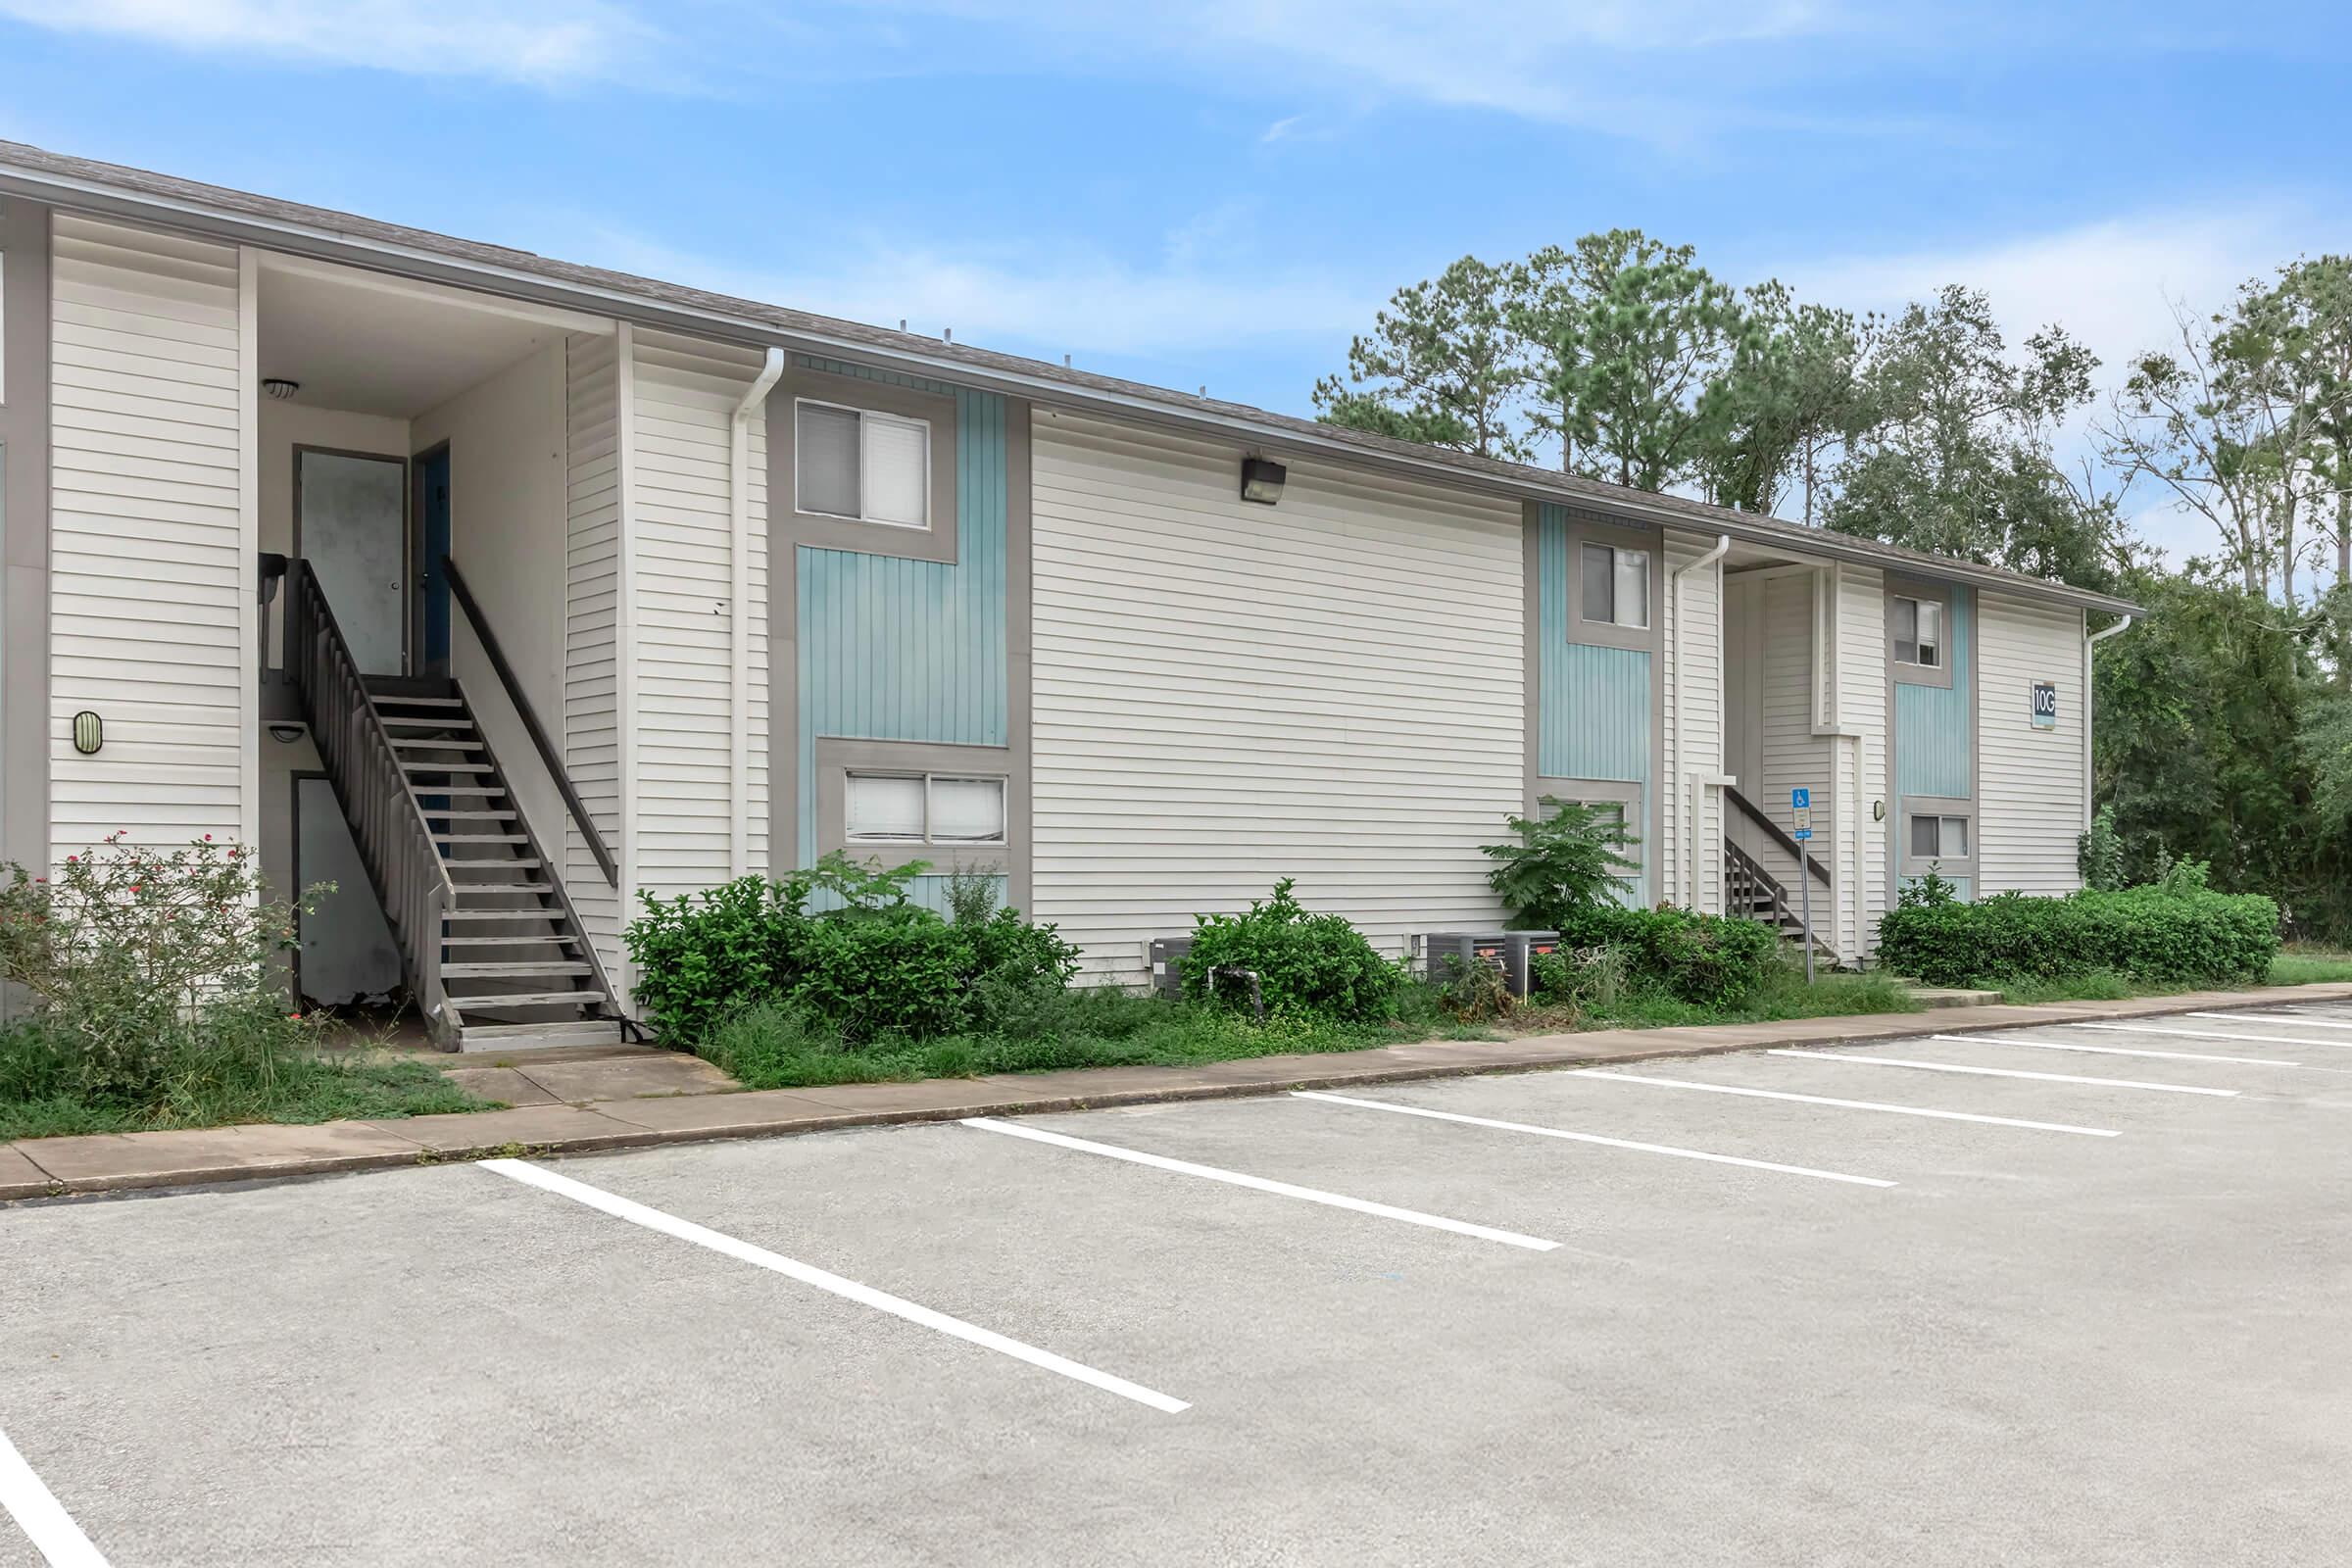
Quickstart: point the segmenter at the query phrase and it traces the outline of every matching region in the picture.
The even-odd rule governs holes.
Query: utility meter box
[[[1173,999],[1180,999],[1183,993],[1183,978],[1179,961],[1189,954],[1193,941],[1191,935],[1155,939],[1149,944],[1148,955],[1152,989],[1156,994]]]

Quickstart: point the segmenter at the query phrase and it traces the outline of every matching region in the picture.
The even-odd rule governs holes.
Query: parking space
[[[2033,1029],[1549,1072],[407,1172],[0,1211],[0,1430],[98,1561],[195,1563],[796,1561],[1013,1563],[2183,1563],[2328,1560],[2351,1528],[2352,1379],[2337,1309],[2351,1267],[2352,1007]],[[56,1547],[56,1525],[0,1456],[0,1500]],[[0,1564],[39,1562],[23,1529],[0,1523]]]

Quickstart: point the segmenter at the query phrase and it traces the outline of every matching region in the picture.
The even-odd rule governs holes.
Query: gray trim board
[[[955,397],[824,371],[789,367],[767,398],[770,537],[788,536],[792,544],[953,564],[957,559],[957,409]],[[929,525],[919,528],[801,512],[798,507],[796,405],[803,400],[924,420],[929,426]]]
[[[1456,453],[1041,362],[537,256],[533,254],[13,143],[0,141],[0,195],[17,194],[105,216],[573,309],[727,341],[864,360],[1030,401],[1116,413],[1143,422],[1238,438],[1274,456],[1300,451],[1453,482],[1486,493],[1581,505],[1638,524],[1675,523],[1830,560],[1924,572],[1957,581],[2002,585],[2024,596],[2120,612],[2137,612],[2130,602],[2014,573],[1673,497],[1627,489],[1538,467]]]
[[[871,740],[818,738],[816,742],[815,792],[819,856],[842,850],[860,862],[877,860],[891,868],[921,860],[937,875],[962,870],[1002,871],[1010,890],[1031,859],[1030,780],[1025,761],[1014,748]],[[951,845],[901,843],[852,843],[845,834],[846,779],[851,771],[905,772],[1004,778],[1006,842],[997,845]]]
[[[49,656],[51,300],[50,210],[20,197],[0,198],[0,351],[6,354],[0,408],[0,858],[45,872],[50,857],[50,704]]]
[[[1952,641],[1955,622],[1954,594],[1951,585],[1889,573],[1884,579],[1883,645],[1890,676],[1898,683],[1950,689],[1953,684]],[[1896,660],[1892,606],[1897,597],[1939,605],[1942,626],[1941,662],[1934,667]],[[1980,625],[1972,625],[1969,640],[1972,662],[1982,630]]]
[[[1569,643],[1651,652],[1662,667],[1664,651],[1664,612],[1666,566],[1665,534],[1571,514],[1566,525],[1566,571],[1564,622]],[[1602,545],[1621,551],[1642,553],[1648,560],[1645,581],[1647,590],[1646,624],[1637,627],[1591,620],[1583,615],[1584,547],[1588,544]]]
[[[1904,798],[1900,803],[1897,840],[1899,851],[1897,879],[1925,875],[1932,863],[1941,875],[1951,878],[1968,878],[1974,885],[1980,850],[1980,814],[1976,801],[1924,795]],[[1925,858],[1914,857],[1910,851],[1909,821],[1913,816],[1964,817],[1968,822],[1969,853],[1963,857],[1938,856]]]

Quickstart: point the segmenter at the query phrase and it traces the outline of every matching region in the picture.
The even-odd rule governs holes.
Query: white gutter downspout
[[[2133,624],[2134,616],[2127,612],[2116,624],[2088,636],[2084,641],[2082,662],[2084,718],[2082,747],[2083,759],[2083,827],[2086,832],[2091,820],[2094,790],[2092,736],[2094,710],[2094,654],[2097,643],[2126,631]]]
[[[1683,577],[1691,569],[1715,564],[1728,554],[1732,538],[1720,533],[1711,551],[1670,569],[1671,595],[1670,617],[1673,661],[1672,683],[1668,689],[1675,703],[1670,728],[1675,748],[1675,768],[1683,774],[1688,788],[1682,808],[1689,825],[1682,841],[1688,895],[1687,907],[1698,909],[1699,860],[1697,841],[1701,795],[1709,782],[1722,782],[1720,756],[1715,770],[1704,774],[1687,765],[1687,738],[1684,732],[1685,706],[1679,692],[1685,676],[1683,640],[1684,636]],[[1717,613],[1721,621],[1720,597]]]
[[[751,642],[750,636],[751,552],[749,437],[751,416],[763,410],[766,397],[778,381],[785,366],[783,349],[769,345],[760,369],[734,410],[730,422],[731,585],[730,617],[731,691],[730,782],[730,874],[738,879],[749,873],[750,687]]]

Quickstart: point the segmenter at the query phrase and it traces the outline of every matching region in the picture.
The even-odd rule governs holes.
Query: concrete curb
[[[2352,1000],[2352,984],[2335,983],[2086,1003],[1955,1006],[1916,1012],[1697,1027],[1597,1031],[1507,1041],[1427,1042],[1323,1054],[1267,1056],[1183,1068],[1113,1067],[987,1078],[820,1087],[514,1107],[497,1111],[291,1126],[272,1124],[28,1140],[0,1146],[0,1203],[387,1168],[504,1155],[577,1153],[684,1143],[949,1120],[975,1115],[1012,1116],[1162,1102],[1219,1099],[1447,1077],[1704,1056],[1765,1048],[1881,1042],[1938,1033],[1977,1032],[2041,1022],[2125,1019],[2222,1007]]]

